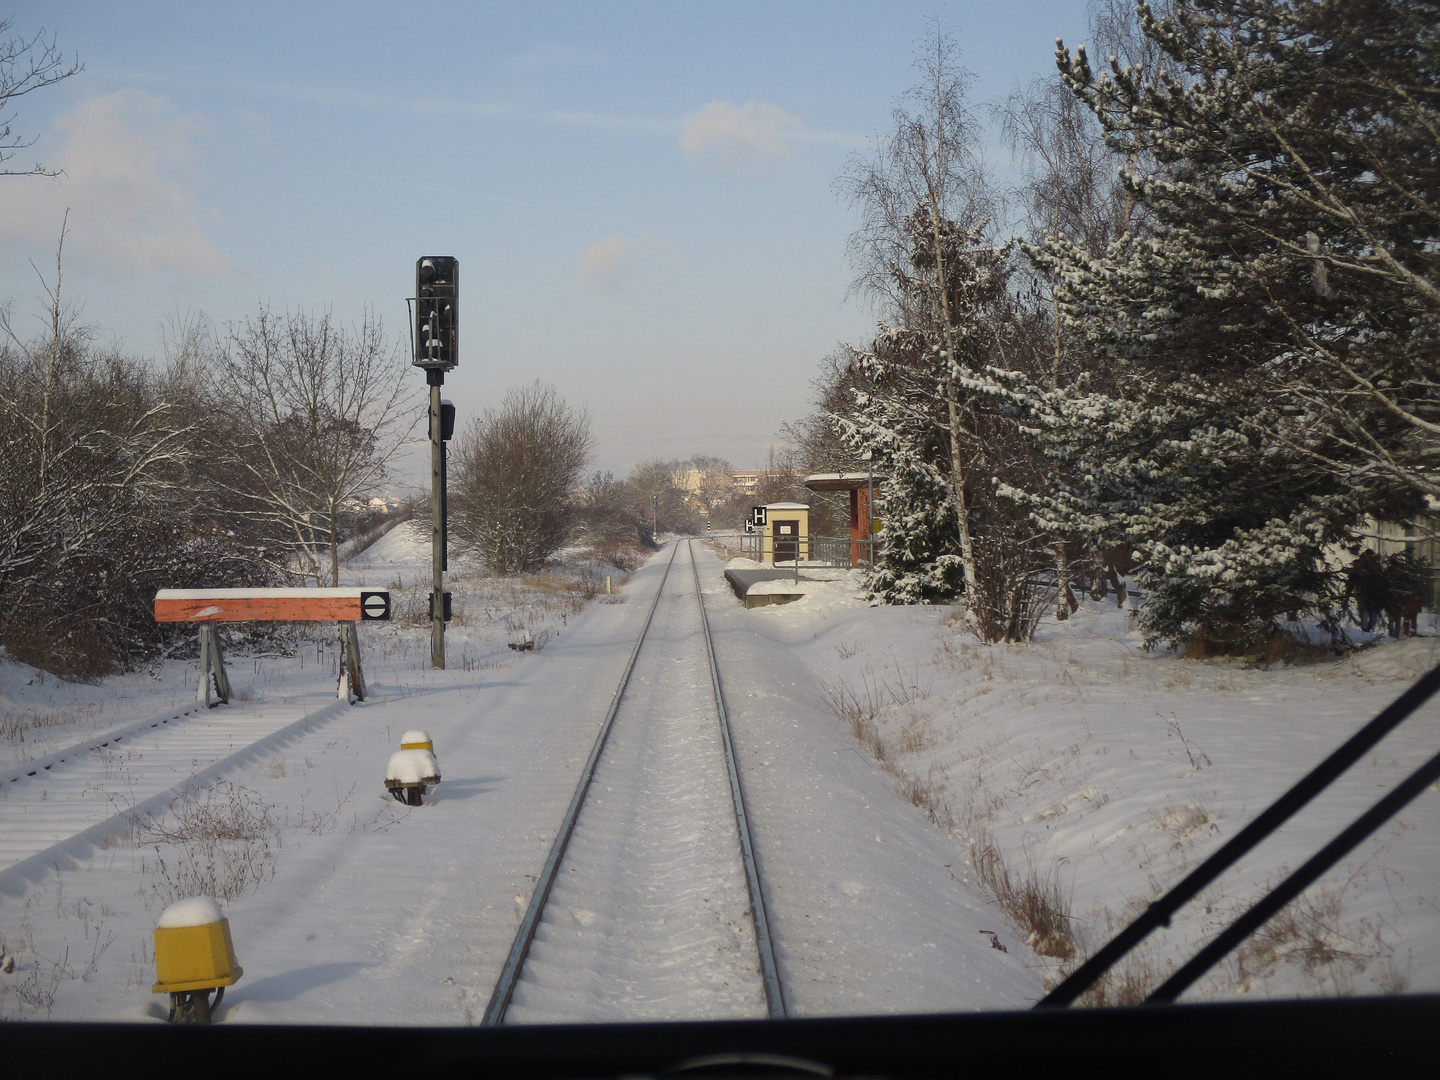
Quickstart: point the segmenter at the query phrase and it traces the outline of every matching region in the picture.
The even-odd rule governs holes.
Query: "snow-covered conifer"
[[[1083,51],[1056,50],[1061,76],[1103,124],[1127,192],[1144,207],[1147,231],[1122,235],[1099,259],[1062,235],[1026,247],[1038,270],[1061,281],[1060,317],[1090,348],[1097,378],[1054,390],[1003,372],[967,384],[972,393],[992,391],[1028,412],[1027,430],[1042,451],[1074,472],[1049,498],[1031,502],[1042,521],[1143,550],[1150,597],[1144,618],[1152,636],[1179,639],[1197,631],[1228,648],[1249,648],[1288,613],[1334,618],[1339,595],[1325,555],[1365,515],[1409,519],[1439,490],[1440,410],[1436,381],[1440,333],[1440,171],[1433,152],[1440,119],[1440,6],[1423,0],[1294,0],[1196,0],[1163,19],[1140,3],[1140,25],[1182,74],[1153,77],[1115,60],[1098,76]]]

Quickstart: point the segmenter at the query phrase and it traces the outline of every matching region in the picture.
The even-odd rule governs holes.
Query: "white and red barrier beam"
[[[296,588],[166,589],[156,592],[154,614],[157,622],[286,621],[370,621],[391,619],[391,601],[389,590],[361,588]]]

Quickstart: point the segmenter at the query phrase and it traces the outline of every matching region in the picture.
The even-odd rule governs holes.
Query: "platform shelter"
[[[810,558],[809,527],[809,504],[790,502],[777,502],[765,505],[766,521],[761,534],[760,561],[770,563],[804,561]]]
[[[834,472],[812,474],[804,478],[803,483],[809,489],[818,492],[845,491],[849,493],[850,549],[850,566],[869,565],[873,562],[874,535],[878,530],[872,507],[873,496],[882,480],[877,474],[866,472]]]

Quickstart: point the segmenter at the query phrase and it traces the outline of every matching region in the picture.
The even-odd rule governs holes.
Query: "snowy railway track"
[[[334,698],[322,705],[311,702],[235,705],[213,710],[178,710],[106,732],[62,751],[7,769],[0,801],[0,899],[17,896],[73,860],[85,859],[116,837],[131,835],[137,824],[161,816],[181,793],[214,782],[238,767],[282,747],[307,732],[342,714],[348,706]]]
[[[681,546],[676,543],[487,1007],[482,1024],[614,1019],[785,1017],[786,1011],[742,785],[692,545],[686,541],[692,588],[670,573]]]
[[[99,753],[113,745],[117,746],[127,738],[132,739],[173,723],[178,723],[203,711],[203,706],[193,704],[185,708],[168,710],[153,717],[114,728],[52,753],[10,764],[0,771],[0,782],[16,784],[28,777],[37,777],[41,771],[49,772],[56,766],[79,759],[91,752]]]

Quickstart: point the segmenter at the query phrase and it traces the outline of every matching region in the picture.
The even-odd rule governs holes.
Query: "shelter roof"
[[[812,474],[805,477],[802,481],[806,487],[814,491],[829,491],[852,490],[865,487],[873,481],[878,483],[881,477],[876,474],[865,472],[827,472]]]

